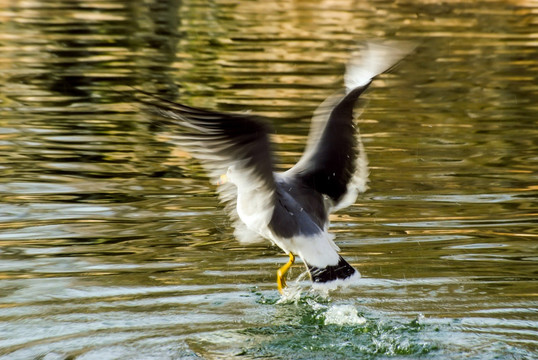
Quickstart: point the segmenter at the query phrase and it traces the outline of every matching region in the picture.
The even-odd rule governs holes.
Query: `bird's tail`
[[[368,42],[358,55],[352,57],[346,67],[346,71],[344,78],[347,93],[358,87],[366,85],[376,76],[389,70],[416,47],[416,44],[409,42],[400,41],[396,42]]]
[[[340,256],[337,265],[331,265],[321,268],[306,264],[315,286],[323,287],[331,289],[343,285],[347,285],[360,278],[360,273],[345,260]]]

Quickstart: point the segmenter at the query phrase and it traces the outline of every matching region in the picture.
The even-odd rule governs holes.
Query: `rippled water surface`
[[[537,1],[228,1],[0,0],[0,359],[480,359],[530,359],[538,357],[538,242],[538,80]],[[130,97],[133,88],[145,89],[193,105],[229,111],[249,111],[274,118],[280,170],[285,169],[299,159],[308,133],[310,115],[317,105],[342,85],[343,66],[359,42],[371,39],[414,40],[419,46],[398,68],[374,81],[367,96],[370,102],[358,120],[371,165],[370,190],[332,218],[332,230],[343,253],[364,275],[359,287],[332,293],[329,298],[310,292],[300,263],[291,270],[292,285],[299,293],[295,299],[282,301],[276,289],[275,272],[288,258],[268,243],[241,245],[234,239],[230,223],[200,165],[180,149],[164,142],[145,114],[137,109]]]

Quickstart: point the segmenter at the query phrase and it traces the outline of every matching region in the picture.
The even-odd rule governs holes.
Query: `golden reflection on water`
[[[366,352],[376,341],[387,348],[427,343],[440,345],[423,356],[431,358],[530,358],[536,343],[535,289],[536,235],[536,103],[538,92],[536,79],[537,39],[534,2],[402,1],[395,2],[334,0],[330,1],[158,1],[0,1],[0,309],[0,354],[21,358],[70,357],[105,358],[114,352],[100,338],[104,335],[126,359],[137,342],[129,335],[175,345],[175,357],[192,356],[191,347],[207,358],[242,353],[286,359],[290,346],[304,342],[305,347],[359,343],[352,354],[372,358],[395,355]],[[367,95],[369,101],[358,122],[370,162],[370,190],[353,206],[330,217],[338,245],[364,276],[360,288],[334,295],[330,302],[352,304],[365,314],[369,328],[330,329],[304,322],[319,315],[324,304],[311,299],[295,306],[275,305],[274,272],[287,259],[267,243],[245,246],[235,242],[230,224],[201,166],[184,151],[168,144],[131,100],[132,87],[158,92],[165,97],[224,111],[248,111],[274,118],[277,170],[287,170],[301,156],[311,115],[320,102],[340,87],[344,65],[359,41],[378,38],[415,40],[420,43],[415,53],[392,72],[376,80]],[[419,327],[396,335],[381,325],[388,322],[392,330],[409,328],[394,318],[417,318],[418,314],[426,315]],[[230,334],[243,339],[245,329],[262,332],[237,346],[218,342]],[[273,344],[274,337],[284,340],[290,325],[294,340]],[[156,343],[143,345],[154,354],[164,354]],[[304,271],[300,263],[292,269],[294,277]],[[339,355],[319,349],[320,358]],[[309,356],[296,348],[296,358]]]

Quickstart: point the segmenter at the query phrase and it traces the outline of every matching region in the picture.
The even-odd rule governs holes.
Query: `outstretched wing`
[[[329,198],[331,203],[331,212],[339,209],[353,204],[358,194],[366,190],[368,177],[367,157],[357,129],[354,123],[354,108],[359,97],[369,86],[373,78],[391,68],[413,48],[413,44],[400,42],[391,44],[369,43],[359,56],[352,57],[347,66],[344,78],[346,89],[328,98],[316,111],[313,118],[307,146],[303,155],[297,164],[285,173]]]
[[[248,184],[255,184],[259,191],[267,194],[268,199],[273,198],[275,190],[275,185],[273,173],[273,163],[269,136],[270,128],[266,121],[260,117],[245,114],[225,113],[197,108],[166,100],[146,92],[138,91],[137,98],[153,115],[156,122],[173,132],[165,136],[199,160],[214,183],[219,185],[218,189],[221,200],[227,204],[226,209],[234,221],[235,234],[241,242],[252,242],[261,240],[257,234],[248,230],[244,224],[239,220],[236,209],[237,189],[235,185],[228,182],[224,183],[219,183],[220,176],[226,174],[231,166],[234,170],[234,176],[238,176]],[[274,206],[274,202],[267,202],[264,206],[270,207]]]
[[[354,122],[353,110],[357,99],[361,93],[367,89],[369,83],[355,89],[348,94],[342,94],[334,95],[328,99],[318,108],[313,119],[308,141],[304,154],[296,165],[285,173],[286,176],[292,176],[316,191],[327,196],[331,201],[331,210],[335,211],[341,208],[348,206],[354,202],[358,193],[366,191],[366,184],[368,176],[367,157]]]

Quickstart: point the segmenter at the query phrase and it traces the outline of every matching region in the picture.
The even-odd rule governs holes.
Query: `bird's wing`
[[[266,121],[260,117],[246,114],[230,113],[224,113],[192,107],[166,100],[146,92],[138,91],[137,98],[154,116],[156,122],[173,132],[165,135],[169,140],[187,151],[201,162],[213,183],[217,184],[221,201],[226,202],[226,209],[234,221],[235,234],[240,242],[253,242],[262,240],[257,234],[251,231],[239,220],[236,209],[237,189],[235,185],[229,182],[220,183],[219,179],[232,165],[234,170],[234,176],[239,176],[250,184],[254,184],[262,192],[267,193],[267,198],[273,198],[275,187],[273,172],[273,163],[269,136],[270,128]],[[274,203],[269,202],[263,206],[274,206]]]
[[[329,98],[318,108],[314,115],[306,149],[303,155],[297,164],[285,173],[286,176],[291,176],[300,180],[303,184],[324,195],[330,200],[330,210],[335,211],[351,204],[355,201],[357,194],[366,190],[366,184],[368,176],[367,157],[353,120],[353,111],[356,99],[368,87],[369,83],[358,88],[347,95],[340,93]]]
[[[306,149],[298,163],[285,174],[294,177],[330,199],[332,212],[354,203],[359,192],[364,192],[367,188],[368,172],[367,157],[357,129],[354,123],[354,109],[358,98],[365,91],[376,76],[388,70],[413,48],[412,44],[405,43],[391,44],[368,43],[359,56],[352,57],[347,66],[344,78],[346,89],[336,93],[323,102],[316,111],[314,115]]]

